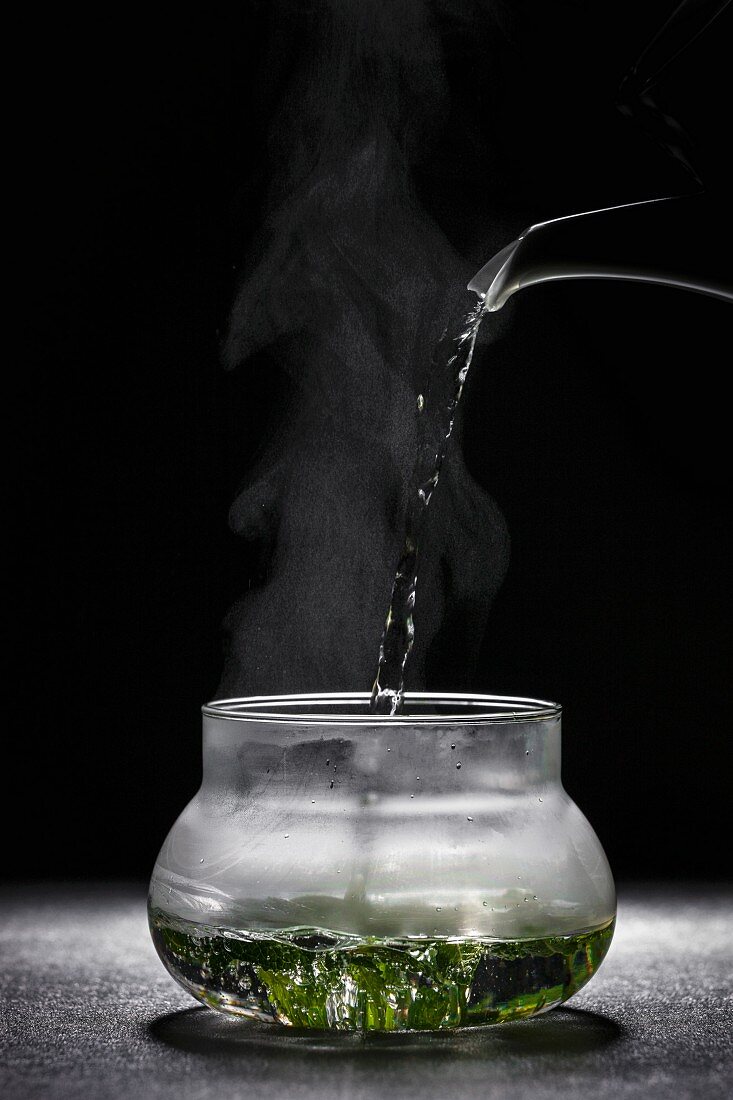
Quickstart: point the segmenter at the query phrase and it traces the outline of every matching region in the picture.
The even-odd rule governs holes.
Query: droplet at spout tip
[[[469,283],[466,288],[477,295],[479,302],[483,304],[483,312],[495,312],[502,308],[503,300],[499,301],[489,296],[487,292],[479,290],[475,285]]]

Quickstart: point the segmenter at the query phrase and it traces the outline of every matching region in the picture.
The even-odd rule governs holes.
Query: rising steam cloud
[[[230,523],[235,534],[255,545],[266,564],[262,580],[233,606],[226,619],[227,654],[218,696],[271,692],[369,689],[374,676],[380,638],[402,535],[407,483],[415,457],[417,394],[424,389],[432,350],[450,316],[467,305],[464,287],[471,270],[418,200],[413,174],[434,155],[451,108],[436,7],[420,1],[331,2],[314,5],[275,4],[262,75],[264,100],[277,103],[270,132],[270,188],[261,234],[245,259],[245,275],[233,307],[223,353],[226,367],[245,371],[252,354],[267,349],[287,375],[289,394],[275,434],[231,507]],[[450,643],[452,667],[464,670],[451,686],[465,687],[489,607],[508,563],[508,535],[496,505],[467,473],[456,438],[433,502],[419,579],[415,646],[406,683],[413,688],[441,678],[441,654]],[[459,10],[445,3],[438,14],[455,29]],[[298,44],[278,67],[279,46],[285,41]]]

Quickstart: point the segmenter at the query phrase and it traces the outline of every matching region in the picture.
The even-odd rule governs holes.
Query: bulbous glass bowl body
[[[564,1001],[593,975],[609,947],[615,916],[615,892],[611,873],[599,840],[560,782],[561,723],[559,706],[535,700],[472,695],[410,694],[402,716],[371,715],[366,693],[225,700],[204,707],[203,783],[166,838],[153,872],[149,903],[151,929],[158,953],[173,976],[200,1001],[226,1012],[299,1026],[342,1029],[429,1029],[496,1022],[544,1011]]]

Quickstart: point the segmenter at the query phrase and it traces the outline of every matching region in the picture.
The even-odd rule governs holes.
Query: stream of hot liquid
[[[404,539],[395,577],[380,647],[377,673],[372,690],[371,706],[374,713],[393,715],[400,713],[403,704],[405,671],[414,640],[414,612],[417,586],[419,545],[424,529],[427,510],[438,481],[452,431],[458,406],[471,363],[477,335],[485,313],[483,301],[479,301],[459,322],[445,329],[434,355],[428,393],[417,398],[419,422],[417,455],[410,484]],[[435,432],[437,418],[437,447]]]

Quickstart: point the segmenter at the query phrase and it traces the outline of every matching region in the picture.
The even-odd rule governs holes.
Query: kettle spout
[[[733,264],[710,205],[699,195],[658,199],[573,215],[532,225],[484,265],[469,282],[468,288],[484,300],[487,311],[497,311],[519,289],[545,282],[574,279],[608,279],[662,284],[733,301]]]

